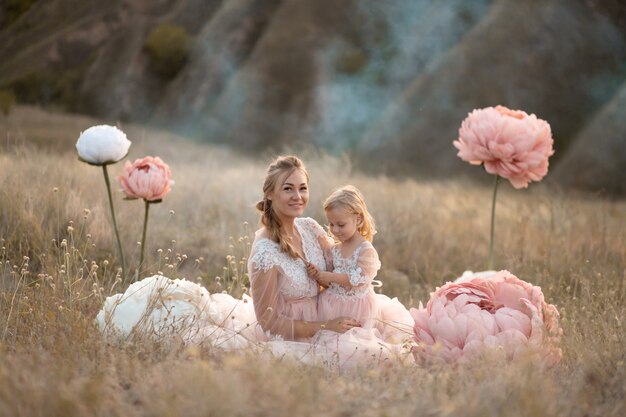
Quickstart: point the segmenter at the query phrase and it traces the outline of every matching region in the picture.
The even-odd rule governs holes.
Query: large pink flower
[[[170,167],[158,157],[147,156],[141,159],[137,159],[134,163],[126,162],[123,174],[117,177],[127,198],[133,199],[137,199],[141,198],[150,202],[160,201],[171,189],[172,182]]]
[[[522,111],[509,109],[503,106],[497,106],[473,110],[463,122],[459,130],[459,138],[452,143],[459,151],[457,155],[462,159],[472,164],[477,165],[483,164],[488,173],[498,175],[509,180],[515,188],[527,188],[529,181],[539,181],[548,173],[548,159],[554,152],[550,126],[546,121],[539,119],[533,114],[529,115]]]
[[[432,293],[425,309],[421,304],[419,309],[412,308],[410,312],[415,321],[414,332],[414,339],[417,343],[414,353],[419,361],[424,362],[442,361],[449,362],[469,359],[487,351],[491,348],[505,353],[507,357],[512,358],[530,350],[544,354],[551,363],[558,361],[561,354],[558,345],[562,331],[558,323],[559,313],[555,306],[545,302],[541,289],[517,278],[508,271],[503,271],[488,273],[466,274],[455,282],[449,282]]]

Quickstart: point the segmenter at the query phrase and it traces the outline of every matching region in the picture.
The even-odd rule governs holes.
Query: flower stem
[[[124,280],[126,277],[126,272],[123,252],[120,238],[117,224],[115,214],[112,196],[110,185],[109,174],[108,176],[107,164],[102,165],[106,186],[108,194],[110,209],[115,233],[117,241],[118,250],[122,269],[122,279]]]
[[[496,175],[496,179],[494,184],[494,188],[492,202],[491,218],[490,235],[489,257],[488,260],[488,270],[491,270],[493,267],[493,252],[494,238],[495,220],[495,216],[496,200],[498,185],[500,179],[500,175]]]
[[[138,269],[138,275],[141,270],[143,266],[144,257],[145,249],[145,245],[147,232],[147,228],[148,218],[149,212],[150,202],[146,200],[144,200],[145,204],[144,219],[143,231],[141,243],[141,246],[140,261]]]

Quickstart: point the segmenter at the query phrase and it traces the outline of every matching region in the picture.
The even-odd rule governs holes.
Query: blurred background
[[[1,0],[0,13],[0,120],[21,105],[35,105],[54,112],[81,113],[114,123],[138,123],[203,142],[223,145],[246,154],[316,148],[334,155],[347,154],[357,168],[370,172],[425,178],[470,176],[490,182],[491,178],[456,157],[455,141],[460,123],[471,109],[499,104],[533,113],[551,124],[556,145],[546,183],[620,197],[626,196],[626,6],[625,0],[129,0]]]

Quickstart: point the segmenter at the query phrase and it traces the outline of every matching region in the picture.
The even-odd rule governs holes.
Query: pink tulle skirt
[[[362,297],[349,297],[329,291],[322,292],[318,297],[318,320],[323,321],[330,320],[340,317],[349,317],[358,320],[361,324],[361,328],[366,330],[377,329],[379,333],[367,333],[366,339],[372,340],[377,338],[399,344],[404,339],[411,336],[414,323],[413,319],[406,307],[395,298],[392,299],[385,295],[375,293],[373,288],[369,288],[368,293]]]
[[[361,297],[340,295],[330,290],[323,291],[318,297],[318,320],[323,321],[332,320],[339,317],[349,317],[358,320],[364,328],[373,328],[380,315],[376,294],[374,293],[373,288],[369,288],[367,294]]]

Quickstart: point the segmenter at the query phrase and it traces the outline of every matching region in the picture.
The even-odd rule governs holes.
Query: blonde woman
[[[268,168],[263,187],[263,199],[255,206],[261,214],[261,228],[256,232],[248,263],[251,286],[251,294],[257,319],[264,331],[287,340],[307,340],[323,329],[341,333],[361,325],[351,317],[337,317],[330,320],[319,320],[317,312],[318,283],[307,275],[307,266],[310,265],[322,271],[327,267],[323,253],[329,249],[331,242],[321,226],[314,219],[301,217],[308,203],[309,197],[309,181],[308,174],[301,160],[294,156],[281,156],[272,162]]]

